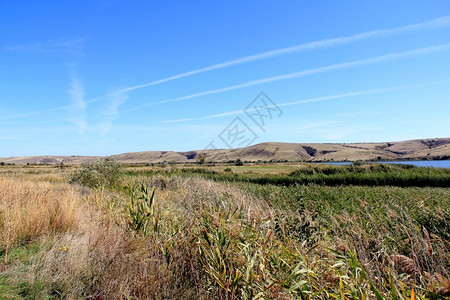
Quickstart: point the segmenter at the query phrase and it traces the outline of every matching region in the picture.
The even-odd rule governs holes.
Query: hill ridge
[[[450,138],[430,138],[391,142],[335,143],[295,143],[273,142],[263,142],[243,148],[231,149],[198,150],[184,151],[141,151],[110,155],[120,162],[133,164],[142,163],[159,163],[166,162],[185,163],[196,162],[199,155],[204,154],[209,162],[226,162],[238,160],[255,162],[274,161],[345,161],[368,160],[396,160],[427,159],[450,159]],[[32,156],[0,158],[0,163],[21,165],[28,164],[77,164],[102,158],[102,156],[62,156],[43,155],[39,156]]]

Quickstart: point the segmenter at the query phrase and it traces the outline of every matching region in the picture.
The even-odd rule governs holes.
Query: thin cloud
[[[87,104],[104,100],[115,94],[120,94],[147,87],[206,72],[229,67],[242,64],[284,55],[297,53],[302,51],[311,50],[336,46],[374,38],[398,35],[400,34],[444,28],[450,26],[450,15],[424,22],[388,29],[375,30],[348,36],[315,41],[252,55],[228,61],[165,78],[147,83],[117,90],[104,96],[85,101]],[[16,51],[46,53],[59,52],[82,52],[85,39],[80,38],[78,39],[51,41],[44,43],[38,43],[26,45],[6,46],[4,50]],[[57,111],[74,108],[70,105],[47,109],[43,111],[31,112],[31,114],[39,114],[45,112]],[[27,116],[29,114],[20,114],[8,118],[18,118]]]
[[[77,111],[86,109],[86,104],[98,101],[98,99],[84,100],[84,91],[83,87],[77,78],[73,74],[73,70],[76,69],[77,65],[76,59],[83,55],[85,39],[83,38],[76,38],[72,39],[61,39],[54,41],[50,41],[39,43],[8,46],[4,47],[5,51],[10,51],[30,53],[47,54],[57,54],[55,53],[67,54],[76,61],[68,64],[67,65],[71,74],[71,87],[68,94],[70,95],[72,104],[64,106],[17,114],[8,116],[0,117],[0,120],[7,120],[23,118],[41,114],[48,112],[52,112],[62,110],[70,110]],[[77,124],[80,131],[84,132],[85,128],[84,121],[78,117],[73,120],[69,120]],[[37,124],[42,122],[33,122]]]
[[[49,112],[52,112],[64,110],[76,109],[79,105],[77,104],[68,104],[70,105],[61,106],[47,109],[43,110],[24,113],[12,115],[10,116],[0,117],[0,121],[2,120],[6,120],[17,119],[36,115]],[[105,96],[103,97],[95,98],[87,100],[83,100],[86,105],[100,101],[109,98]],[[53,122],[57,122],[66,121],[64,120],[59,120],[55,121],[51,121]],[[34,123],[30,123],[28,124],[40,123],[42,122],[32,122]]]
[[[1,117],[0,120],[8,120],[22,118],[31,116],[36,115],[42,113],[42,111],[35,111],[31,112],[24,113],[8,116]]]
[[[216,94],[238,89],[284,80],[307,76],[316,74],[345,69],[394,60],[419,55],[423,55],[450,49],[450,43],[441,45],[426,47],[403,52],[391,53],[386,55],[378,56],[366,59],[355,61],[336,64],[323,67],[315,68],[298,72],[281,75],[247,82],[240,84],[223,88],[206,91],[176,98],[158,101],[149,103],[127,110],[116,113],[122,113],[136,111],[151,106],[161,104],[186,100],[208,95]]]
[[[53,120],[38,121],[22,122],[0,122],[0,125],[13,125],[17,126],[24,125],[36,125],[49,124],[62,123],[66,123],[69,121],[66,119],[57,119]]]
[[[47,109],[43,110],[30,112],[26,113],[17,114],[3,117],[0,117],[0,121],[7,120],[18,119],[37,115],[45,113],[58,111],[65,110],[73,110],[79,108],[79,104],[73,103],[68,105],[57,107]],[[59,120],[47,121],[25,122],[15,123],[11,122],[7,123],[3,122],[0,124],[19,124],[17,125],[26,124],[43,124],[50,123],[67,122],[67,119],[57,119]],[[84,100],[84,104],[86,105],[100,101],[109,98],[105,96],[103,97],[95,98],[87,100]]]
[[[290,106],[296,105],[316,102],[333,100],[352,97],[382,93],[398,91],[424,87],[448,83],[450,82],[450,80],[444,80],[442,81],[434,82],[417,85],[396,86],[387,88],[375,89],[345,93],[321,97],[317,97],[290,102],[281,103],[276,105],[277,106],[271,105],[262,108],[272,108]],[[219,118],[234,115],[244,114],[246,112],[243,110],[232,111],[200,117],[192,118],[187,118],[163,121],[163,123],[177,123],[182,122],[203,120]],[[256,111],[256,109],[250,109],[246,111],[248,112]]]
[[[23,52],[45,54],[64,53],[75,54],[79,54],[83,51],[84,47],[84,38],[76,38],[74,39],[61,39],[54,41],[50,41],[31,44],[26,44],[9,46],[5,46],[4,49],[8,51]]]
[[[450,16],[445,16],[433,20],[389,29],[375,30],[348,36],[328,39],[315,41],[284,48],[274,50],[244,57],[205,67],[158,80],[139,85],[132,86],[127,88],[119,89],[111,94],[117,94],[129,92],[134,90],[156,85],[178,79],[210,71],[229,67],[242,64],[271,58],[284,55],[297,53],[303,51],[325,48],[352,43],[359,41],[381,37],[392,36],[412,32],[431,30],[450,26]]]
[[[116,118],[118,111],[119,106],[123,104],[128,98],[128,96],[124,94],[116,94],[109,97],[110,101],[109,102],[104,109],[105,113],[104,114],[106,118],[100,125],[100,132],[101,136],[105,136],[106,135],[112,130],[113,126],[113,122]]]
[[[72,109],[73,117],[68,120],[73,123],[77,126],[79,135],[83,135],[86,130],[88,125],[86,119],[87,115],[86,111],[87,105],[84,99],[84,88],[81,82],[77,76],[72,75],[71,82],[71,86],[69,92],[73,108]]]
[[[70,105],[63,106],[46,109],[45,111],[40,111],[43,112],[51,112],[65,110],[75,108],[78,106],[74,104],[70,104]],[[108,98],[107,96],[102,96],[104,97],[92,98],[93,99],[84,100],[84,101],[86,105],[104,100]]]

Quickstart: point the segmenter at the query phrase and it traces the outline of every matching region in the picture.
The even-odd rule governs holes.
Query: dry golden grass
[[[79,209],[77,205],[79,201],[78,195],[74,192],[72,188],[66,185],[53,185],[47,182],[36,183],[34,182],[0,177],[0,204],[1,228],[3,240],[0,246],[5,248],[6,253],[4,259],[6,262],[8,249],[14,245],[30,241],[37,237],[42,235],[73,230],[78,226],[78,221],[77,216]]]
[[[2,299],[22,299],[18,295],[35,299],[240,299],[244,298],[299,299],[359,298],[374,299],[380,295],[394,299],[394,291],[408,299],[414,285],[419,296],[424,297],[426,287],[445,296],[448,292],[448,274],[442,266],[448,253],[447,244],[434,233],[421,229],[402,228],[410,235],[411,249],[402,254],[387,248],[381,242],[383,225],[368,203],[359,199],[362,208],[347,214],[343,212],[329,219],[333,230],[327,229],[315,212],[307,209],[293,211],[276,204],[276,200],[286,196],[274,187],[267,191],[268,203],[254,191],[250,184],[247,188],[231,183],[221,183],[196,177],[166,176],[162,175],[123,177],[117,188],[91,190],[75,185],[66,184],[67,171],[52,168],[23,169],[0,175],[0,232],[3,238],[0,247],[4,262],[0,271],[0,290],[4,288]],[[155,205],[148,232],[132,231],[129,226],[130,218],[127,208],[130,198],[129,192],[137,190],[142,185],[156,188]],[[385,211],[393,223],[415,225],[408,215],[400,215],[386,207]],[[17,253],[18,249],[28,249],[37,244],[36,250],[19,259]],[[304,187],[306,193],[316,194],[326,190],[317,187]],[[345,199],[353,197],[350,190]],[[399,212],[407,214],[400,207]]]
[[[83,188],[60,183],[53,178],[59,174],[20,174],[12,178],[0,177],[0,229],[3,240],[0,246],[4,251],[3,274],[14,282],[38,287],[33,296],[37,298],[45,298],[52,294],[60,294],[69,299],[99,298],[108,299],[124,299],[197,298],[207,294],[198,284],[197,290],[191,286],[186,286],[186,276],[174,276],[174,271],[190,273],[192,282],[201,280],[203,269],[194,261],[192,245],[187,243],[187,236],[181,230],[175,234],[167,222],[172,222],[185,227],[205,205],[240,205],[248,215],[262,214],[262,209],[235,188],[199,179],[170,179],[162,177],[155,177],[150,184],[159,187],[157,200],[163,228],[160,234],[145,238],[133,235],[126,229],[123,204],[128,198],[101,189],[95,193]],[[31,243],[40,244],[38,253],[29,258],[30,266],[25,269],[7,255],[12,248],[25,247]],[[160,249],[164,247],[172,254],[169,262]],[[208,197],[211,203],[205,201]]]

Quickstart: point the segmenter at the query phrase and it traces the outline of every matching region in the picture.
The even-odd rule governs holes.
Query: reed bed
[[[53,168],[50,172],[1,174],[0,179],[0,231],[3,237],[0,250],[3,259],[0,276],[1,299],[272,299],[413,299],[446,299],[450,292],[449,273],[450,250],[449,220],[450,194],[447,188],[412,188],[352,186],[297,185],[285,186],[244,182],[220,182],[204,178],[202,173],[148,174],[118,173],[118,180],[90,188],[68,183],[68,173]]]

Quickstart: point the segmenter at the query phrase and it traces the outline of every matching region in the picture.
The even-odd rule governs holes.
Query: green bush
[[[142,184],[140,190],[131,194],[130,200],[127,205],[127,220],[129,229],[134,232],[146,236],[149,234],[149,229],[151,226],[154,231],[157,231],[158,225],[158,217],[155,213],[154,205],[154,201],[155,187],[150,194],[146,185]]]
[[[84,186],[93,188],[108,187],[112,187],[117,185],[120,176],[121,170],[121,165],[117,161],[112,158],[106,158],[106,159],[83,163],[80,170],[75,171],[70,177],[70,183],[78,183]]]

